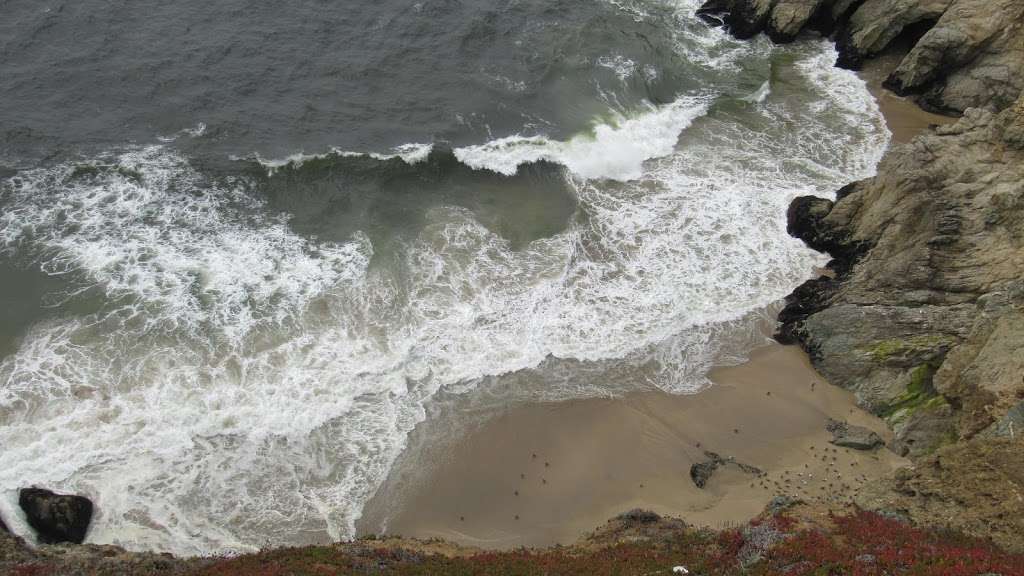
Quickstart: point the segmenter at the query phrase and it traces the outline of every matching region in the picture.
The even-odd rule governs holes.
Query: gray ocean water
[[[890,136],[862,81],[832,66],[836,52],[819,38],[779,48],[762,39],[741,43],[695,19],[696,0],[495,0],[204,2],[0,1],[0,365],[0,514],[24,531],[16,511],[16,488],[33,484],[88,494],[98,507],[88,541],[187,554],[205,554],[350,537],[362,510],[406,447],[408,433],[434,413],[452,419],[431,429],[457,430],[458,412],[431,410],[432,403],[458,396],[477,414],[518,402],[601,396],[654,387],[681,394],[700,391],[709,365],[743,357],[759,314],[807,277],[824,259],[785,234],[785,207],[798,194],[828,195],[843,184],[872,174]]]

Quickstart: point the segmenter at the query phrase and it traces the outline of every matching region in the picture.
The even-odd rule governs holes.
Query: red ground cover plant
[[[719,532],[693,531],[681,532],[657,542],[624,543],[596,550],[570,548],[485,552],[471,557],[450,558],[389,550],[377,550],[354,556],[331,546],[269,551],[254,555],[226,560],[200,571],[203,576],[322,576],[340,574],[377,574],[479,576],[599,576],[672,574],[672,566],[686,565],[692,575],[715,576],[746,574],[753,576],[871,576],[894,575],[921,576],[975,576],[988,573],[1004,576],[1024,576],[1024,556],[1005,553],[989,543],[946,532],[918,529],[898,521],[865,511],[831,518],[833,527],[828,533],[817,529],[793,530],[786,539],[767,552],[762,560],[743,569],[737,558],[746,543],[741,529],[730,529]],[[784,515],[758,522],[772,522],[777,529],[790,530],[797,523]]]
[[[784,514],[757,520],[745,527],[716,531],[690,529],[678,522],[645,540],[631,541],[635,534],[614,532],[613,538],[627,541],[602,548],[594,544],[533,550],[495,551],[455,558],[392,547],[374,547],[369,541],[362,544],[275,549],[216,561],[190,573],[194,576],[326,576],[356,574],[427,576],[636,576],[673,575],[673,566],[685,565],[692,576],[883,576],[978,576],[982,574],[1024,576],[1024,555],[1007,553],[987,542],[946,531],[921,529],[874,513],[855,512],[848,515],[793,518]],[[63,573],[53,566],[33,564],[14,568],[17,576],[47,576]]]
[[[521,576],[546,575],[582,576],[671,574],[671,567],[685,564],[693,575],[712,576],[747,574],[754,576],[870,576],[893,575],[924,576],[974,576],[989,573],[1005,576],[1024,576],[1024,556],[1005,553],[988,543],[948,532],[923,530],[873,513],[860,512],[831,518],[832,528],[827,532],[816,529],[795,530],[796,521],[784,515],[756,521],[755,526],[768,521],[789,535],[764,555],[763,559],[743,569],[737,559],[745,545],[743,529],[730,529],[719,532],[683,531],[655,542],[624,543],[596,550],[558,548],[536,551],[487,552],[464,558],[450,558],[377,550],[356,558],[329,547],[271,551],[248,557],[224,561],[201,572],[209,576],[262,576],[358,574]]]
[[[1004,576],[1024,576],[1024,556],[1007,554],[989,543],[951,532],[919,529],[894,519],[862,511],[850,515],[834,517],[835,530],[828,534],[811,530],[801,531],[772,550],[762,568],[765,574],[773,574],[780,570],[791,576],[829,576],[833,575],[874,576],[901,574],[920,576],[976,576],[989,573]]]

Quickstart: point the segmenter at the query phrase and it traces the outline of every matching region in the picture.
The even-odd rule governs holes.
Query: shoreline
[[[855,407],[852,394],[826,383],[811,367],[805,354],[799,348],[771,343],[753,350],[748,361],[737,366],[714,368],[709,375],[714,385],[696,394],[675,396],[662,392],[640,392],[613,399],[587,399],[516,407],[498,416],[437,458],[438,466],[404,498],[404,503],[390,519],[381,507],[368,506],[361,522],[364,526],[386,525],[385,533],[414,538],[441,538],[461,545],[492,549],[572,543],[609,518],[636,507],[683,518],[694,525],[719,528],[740,524],[758,515],[776,495],[786,495],[843,507],[866,480],[882,477],[904,462],[885,448],[863,452],[830,446],[825,425],[829,417],[868,427],[888,439],[885,423]],[[762,469],[767,475],[762,478],[730,466],[717,471],[702,490],[690,478],[691,466],[706,459],[705,450]],[[380,493],[374,501],[387,502],[390,495]]]
[[[790,495],[839,506],[865,481],[883,478],[908,462],[884,448],[864,453],[840,448],[834,468],[821,463],[822,448],[830,447],[824,422],[831,417],[869,428],[890,442],[893,433],[884,422],[857,407],[852,394],[826,382],[811,366],[807,355],[797,347],[771,343],[752,349],[746,363],[717,367],[708,374],[714,385],[693,395],[676,396],[661,392],[638,392],[614,399],[590,399],[525,405],[500,414],[439,456],[440,463],[405,494],[387,494],[388,484],[367,505],[358,524],[360,537],[380,532],[416,538],[441,538],[458,544],[487,549],[571,544],[610,517],[637,507],[683,518],[694,525],[719,528],[740,524],[758,515],[775,495]],[[893,136],[890,146],[906,143],[931,125],[954,123],[957,119],[932,113],[882,87],[882,82],[903,58],[898,50],[869,61],[858,75],[866,82]],[[702,491],[689,479],[690,466],[705,459],[705,449],[766,471],[766,481],[732,469],[719,471]],[[801,471],[814,475],[809,491],[793,491],[794,480]],[[822,498],[830,484],[852,486],[838,498]],[[379,504],[401,498],[398,508]],[[833,476],[847,471],[846,481]]]
[[[774,495],[786,494],[818,499],[823,487],[816,480],[810,493],[786,491],[782,472],[798,473],[805,464],[819,481],[830,468],[819,464],[813,449],[827,446],[826,418],[848,419],[850,423],[869,427],[889,441],[893,435],[884,423],[856,407],[851,394],[829,384],[812,369],[806,355],[796,347],[772,343],[752,349],[748,362],[715,368],[708,375],[714,385],[693,395],[676,396],[662,392],[636,392],[621,398],[528,404],[499,415],[461,442],[394,518],[373,510],[364,513],[358,537],[376,533],[366,526],[387,525],[385,532],[416,538],[440,538],[481,549],[571,544],[607,519],[633,508],[645,508],[667,516],[680,516],[697,525],[716,529],[740,524],[761,513]],[[537,449],[538,461],[570,461],[567,486],[557,486],[561,470],[543,479],[547,494],[524,506],[512,487],[512,498],[477,486],[502,486],[494,471],[526,470],[530,463],[510,462],[490,448],[492,444],[525,446],[521,437],[533,434],[533,445],[544,445],[542,434],[558,438],[557,449],[545,459],[544,449]],[[861,74],[893,133],[893,144],[904,142],[934,123],[953,123],[956,119],[925,112],[912,102],[883,89],[880,83],[900,59],[896,54],[873,61]],[[695,487],[689,477],[690,466],[703,460],[706,449],[767,471],[766,488],[758,478],[729,469],[719,471],[704,490]],[[887,451],[879,450],[880,457],[858,458],[856,452],[841,449],[837,461],[873,478],[883,477],[905,461]],[[745,422],[755,421],[759,410],[770,407],[761,417],[780,424],[761,428],[754,444],[742,431]],[[818,395],[790,388],[785,379],[816,381]],[[603,437],[602,449],[581,452],[578,447]],[[756,395],[764,391],[783,404],[781,408]],[[701,413],[687,422],[672,422],[699,409]],[[644,444],[641,454],[630,454],[630,447]],[[465,506],[450,503],[471,500],[467,495],[477,498]],[[440,484],[450,495],[431,490]],[[772,375],[757,383],[764,371]],[[614,474],[612,467],[627,472]]]
[[[919,317],[910,319],[899,326],[908,333],[899,335],[901,341],[878,339],[870,329],[887,325],[892,317],[878,319],[872,316],[861,322],[850,322],[851,315],[827,320],[829,323],[857,336],[821,353],[819,339],[814,347],[816,364],[833,377],[834,383],[861,390],[851,385],[851,376],[865,380],[844,367],[839,371],[827,363],[850,358],[866,349],[861,344],[912,342],[914,349],[876,349],[872,376],[887,368],[892,374],[886,376],[907,392],[917,392],[907,383],[895,382],[899,375],[894,368],[905,369],[906,358],[893,358],[895,353],[919,355],[933,352],[939,359],[929,358],[925,365],[931,372],[917,370],[914,374],[925,374],[927,402],[922,408],[934,408],[935,401],[952,402],[939,407],[947,413],[944,417],[955,418],[954,423],[976,415],[963,410],[966,400],[975,401],[977,398],[969,395],[977,392],[953,387],[976,383],[968,378],[982,365],[985,377],[978,387],[983,393],[993,390],[1003,396],[985,398],[981,408],[992,412],[978,425],[992,423],[980,435],[977,430],[958,431],[958,436],[945,439],[938,452],[911,455],[913,466],[867,487],[878,492],[860,501],[850,516],[843,514],[843,499],[829,498],[835,492],[826,485],[810,489],[809,506],[782,506],[783,513],[773,504],[755,513],[756,519],[745,526],[732,525],[726,517],[731,512],[719,509],[714,521],[726,528],[715,537],[719,543],[727,536],[728,544],[743,544],[740,553],[757,544],[767,532],[763,528],[775,528],[788,532],[795,521],[799,529],[810,527],[812,529],[780,535],[787,548],[806,555],[822,550],[834,552],[837,545],[847,553],[845,557],[829,555],[829,562],[848,571],[859,569],[864,562],[877,563],[877,569],[894,573],[910,572],[912,564],[922,568],[934,567],[937,559],[947,566],[964,566],[962,562],[975,559],[977,568],[973,573],[1016,573],[1024,569],[1024,555],[999,568],[983,555],[1000,549],[1020,551],[1020,518],[1024,517],[1013,512],[1019,508],[1021,479],[1019,431],[1015,438],[1013,424],[1021,422],[1024,393],[1019,387],[1020,361],[1011,356],[1020,335],[1020,289],[1007,295],[989,285],[977,302],[985,304],[984,315],[992,315],[991,325],[1000,320],[999,333],[982,318],[970,325],[972,334],[957,335],[953,345],[916,338],[922,330],[947,327],[947,321],[962,321],[947,312],[960,305],[949,306],[930,325]],[[684,428],[694,422],[678,417],[687,415],[683,407],[675,405],[679,398],[656,393],[636,393],[617,400],[599,399],[521,406],[494,419],[449,453],[449,457],[441,460],[437,471],[412,502],[424,506],[411,518],[397,517],[398,521],[420,522],[420,528],[438,533],[419,535],[420,538],[441,536],[455,542],[462,542],[458,534],[466,535],[468,525],[481,519],[462,515],[465,510],[460,507],[458,520],[451,519],[451,502],[463,503],[470,500],[480,504],[482,510],[506,506],[510,496],[496,492],[507,488],[505,471],[530,467],[527,477],[518,480],[544,479],[542,486],[563,491],[557,498],[578,500],[594,508],[593,486],[600,475],[585,467],[582,473],[573,465],[585,461],[591,451],[606,456],[614,455],[616,462],[600,462],[602,466],[614,465],[626,484],[631,480],[626,475],[643,475],[645,465],[655,465],[672,473],[675,490],[693,488],[675,469],[685,467],[678,462],[685,458],[693,459],[697,449],[730,447],[734,452],[721,451],[724,456],[734,456],[743,463],[757,464],[756,460],[745,460],[745,451],[764,453],[757,445],[771,443],[761,428],[734,428],[729,437],[728,424],[744,414],[731,413],[710,423],[723,429],[703,447],[684,443],[693,439]],[[1019,160],[1019,151],[1023,149],[1024,101],[1018,99],[1014,110],[997,111],[969,110],[958,125],[925,135],[913,145],[886,152],[887,163],[879,175],[851,188],[858,188],[845,198],[828,203],[827,210],[820,210],[824,201],[816,200],[815,213],[804,214],[805,221],[817,224],[831,212],[843,216],[853,202],[864,202],[865,197],[884,208],[894,195],[900,198],[920,196],[933,203],[948,199],[955,203],[960,200],[961,186],[987,177],[983,182],[987,189],[996,187],[991,183],[1020,182],[1019,175],[1011,174],[1012,163]],[[438,540],[426,542],[376,537],[370,531],[361,533],[368,538],[321,547],[278,549],[270,552],[239,556],[237,565],[244,567],[246,562],[261,567],[277,562],[279,557],[293,563],[281,565],[294,566],[293,558],[299,559],[298,565],[306,565],[319,574],[333,561],[327,553],[342,549],[345,557],[337,561],[348,568],[354,559],[364,564],[354,564],[374,574],[391,566],[420,565],[426,560],[406,550],[428,547],[427,553],[448,557],[471,556],[478,565],[494,573],[495,559],[501,555],[489,553],[473,556],[479,548],[461,548]],[[548,573],[552,556],[581,559],[588,564],[608,558],[602,549],[613,544],[647,542],[648,548],[641,548],[627,559],[648,558],[671,538],[673,542],[681,540],[681,532],[670,532],[666,526],[682,526],[681,520],[645,517],[645,512],[614,517],[585,541],[577,538],[585,534],[582,532],[572,539],[578,546],[572,548],[548,548],[546,550],[513,552],[517,573],[525,561],[537,568],[538,573]],[[785,378],[784,392],[798,398],[810,395],[806,390],[801,393],[798,373],[793,372],[800,363],[807,364],[808,358],[796,348],[772,344],[754,349],[748,362],[711,371],[716,386],[695,396],[704,396],[721,388],[736,396],[744,391],[765,392],[758,402],[748,402],[746,407],[776,409],[768,402],[768,391],[773,399],[784,400],[782,392],[776,394],[763,377],[774,356],[785,368],[771,372],[771,378]],[[917,104],[882,89],[881,83],[890,67],[885,63],[870,60],[861,75],[872,91],[893,135],[891,147],[909,140],[932,124],[954,123],[957,119],[934,115],[917,108]],[[713,511],[717,504],[727,500],[738,508],[746,502],[741,496],[746,481],[754,480],[747,488],[761,488],[760,476],[746,477],[734,469],[717,474],[702,494],[713,503],[694,513],[668,511],[692,523],[695,513]],[[880,430],[876,425],[881,422],[853,408],[846,416],[853,424],[867,424],[891,442],[894,429],[897,440],[909,430],[907,422],[889,415]],[[693,562],[715,556],[698,546],[690,557],[672,550],[672,556],[657,559],[662,563],[635,573],[667,573],[669,565]],[[867,518],[867,529],[846,533],[834,531],[831,502],[839,502],[840,520],[847,523],[853,514]],[[819,449],[813,456],[801,453],[811,447],[800,443],[801,435],[780,435],[785,448],[796,454],[804,465],[817,464]],[[810,565],[803,557],[784,557],[780,561],[774,550],[768,560],[756,566],[788,572],[795,566]],[[935,163],[950,163],[959,169],[959,163],[983,164],[987,172],[962,171],[958,180],[934,168]],[[755,421],[761,427],[801,427],[801,422],[782,418],[785,412],[770,412],[778,418],[766,418],[763,415]],[[878,259],[887,258],[896,262],[892,251],[858,263],[863,253],[847,258],[870,273],[878,270]],[[664,438],[676,445],[676,451],[668,451],[669,459],[650,463],[649,445],[664,448]],[[657,509],[657,507],[645,505],[654,497],[648,491],[637,497],[638,489],[662,488],[657,483],[626,487],[641,506]],[[799,297],[798,304],[820,306],[813,298],[831,287],[828,280],[819,280],[819,291],[812,295],[795,293],[786,299]],[[486,446],[488,432],[500,437],[508,434],[513,450],[496,451],[493,446]],[[892,405],[901,407],[900,419],[909,414],[914,419],[922,413],[914,413],[921,406],[907,403],[906,395],[896,397]],[[894,180],[904,173],[913,176],[902,181],[925,181],[930,189],[926,197],[921,186],[907,188],[894,187]],[[702,565],[697,571],[708,574],[732,574],[731,569],[746,565],[749,557],[730,557],[732,563],[725,571],[710,570]],[[817,376],[813,399],[820,403],[822,390],[849,394]],[[445,469],[458,476],[459,490],[449,490],[453,494],[431,492],[452,479],[443,477]],[[897,250],[901,247],[910,251],[924,242],[920,236],[898,238]],[[799,416],[806,419],[816,406],[813,402],[792,403]],[[564,515],[565,509],[553,509],[551,502],[532,504],[541,513]],[[943,387],[930,390],[937,365],[950,371],[943,374]],[[830,463],[831,451],[824,456],[826,473],[838,472],[846,462]],[[937,151],[934,159],[911,158],[911,152],[924,149]],[[846,272],[831,274],[835,283],[855,285]],[[624,509],[618,507],[584,528],[591,529]],[[820,229],[803,235],[793,234],[813,246]],[[778,467],[768,471],[776,486],[786,469]],[[552,455],[569,443],[568,460],[556,460]],[[639,429],[641,442],[614,433]],[[473,454],[476,435],[483,436],[478,443],[486,453],[486,458]],[[416,537],[412,530],[397,529],[397,522],[391,522],[389,531]],[[582,427],[583,431],[551,436],[550,429],[564,430]],[[873,286],[873,293],[889,294],[895,289],[892,286]],[[545,452],[531,452],[526,457],[520,449],[543,445]],[[973,346],[976,359],[955,356]],[[897,543],[897,552],[908,550],[917,554],[884,554],[893,551],[889,544]],[[431,525],[430,510],[438,510],[441,521]],[[238,572],[228,572],[217,565],[217,574],[253,573],[242,568]],[[937,545],[952,545],[950,554],[936,550]],[[525,494],[523,491],[510,501],[517,506]],[[540,523],[552,531],[558,527],[556,522]],[[854,224],[863,223],[864,214],[855,214]],[[809,541],[800,539],[806,531],[816,537]],[[785,515],[785,524],[772,524],[774,519]],[[666,413],[677,418],[667,421],[659,416]],[[976,217],[974,204],[965,214]],[[605,426],[595,425],[599,416],[605,419]],[[85,546],[71,550],[98,549],[103,547]],[[992,268],[992,262],[983,261],[978,266]],[[918,306],[904,306],[916,314],[920,309]],[[808,315],[822,314],[822,308],[813,309]],[[831,231],[843,231],[843,228],[831,223]],[[798,340],[808,346],[808,333]],[[930,423],[926,420],[911,420],[911,424]],[[629,460],[641,462],[641,466],[629,466]],[[947,361],[947,352],[960,365]],[[893,455],[886,450],[878,450],[884,457]],[[835,455],[838,458],[847,456],[842,449]],[[751,436],[744,445],[738,437]],[[942,263],[930,265],[941,272]],[[579,485],[590,491],[580,495]],[[782,455],[775,461],[788,464]],[[530,435],[547,443],[522,437]],[[934,433],[926,429],[921,438]],[[1006,412],[1011,401],[1015,404],[1010,412]],[[859,305],[862,319],[865,306]],[[468,462],[458,470],[458,462]],[[635,570],[636,564],[623,564]],[[886,222],[889,232],[895,227]],[[670,434],[656,433],[668,429]],[[641,426],[630,424],[641,420]],[[814,473],[821,480],[821,471]],[[467,479],[478,481],[470,485]],[[1006,328],[1009,324],[1017,333]],[[892,561],[893,567],[883,565]]]
[[[923,131],[934,125],[943,125],[955,123],[959,118],[941,115],[924,110],[909,98],[902,97],[883,87],[883,82],[898,65],[910,48],[888,50],[889,51],[865,62],[863,68],[856,73],[867,85],[868,90],[874,97],[892,135],[890,146],[907,143]]]

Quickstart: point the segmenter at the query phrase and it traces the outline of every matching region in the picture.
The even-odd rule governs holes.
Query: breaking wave
[[[584,368],[551,375],[551,383],[534,391],[549,400],[615,392],[622,365],[656,364],[647,384],[682,394],[705,387],[704,371],[727,351],[720,334],[792,290],[822,258],[785,233],[785,208],[797,194],[827,194],[845,183],[871,175],[889,139],[871,96],[853,74],[832,68],[835,52],[822,41],[791,47],[803,96],[773,101],[766,87],[755,94],[756,108],[739,99],[694,95],[597,122],[592,131],[561,142],[542,136],[510,136],[452,151],[462,165],[515,179],[528,163],[559,163],[578,204],[565,228],[516,246],[464,207],[441,203],[431,207],[421,226],[386,260],[364,230],[328,240],[303,233],[262,197],[260,178],[206,174],[167,143],[19,173],[3,182],[0,239],[4,251],[36,261],[47,273],[69,278],[61,303],[100,298],[101,306],[86,314],[69,314],[35,325],[0,366],[0,488],[9,494],[26,479],[93,495],[99,508],[89,541],[193,554],[255,549],[266,542],[295,544],[351,536],[363,505],[378,488],[437,391],[472,391],[490,379],[512,377],[566,360]],[[370,159],[423,163],[431,147],[410,145]],[[262,163],[274,172],[315,158],[303,155]]]

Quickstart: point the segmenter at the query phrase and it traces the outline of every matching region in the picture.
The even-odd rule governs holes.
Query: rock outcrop
[[[36,532],[40,543],[53,544],[64,542],[79,544],[83,542],[92,517],[93,505],[89,499],[82,496],[72,495],[60,495],[48,490],[36,488],[30,488],[19,491],[19,505],[26,515],[27,522]]]
[[[909,51],[886,81],[886,86],[901,95],[913,95],[927,108],[942,112],[962,112],[971,107],[1004,108],[1011,105],[1024,88],[1024,77],[1019,73],[1024,67],[1024,0],[708,0],[696,13],[711,24],[724,24],[737,37],[746,38],[763,31],[775,42],[790,42],[806,29],[835,37],[840,54],[839,65],[857,70],[864,60],[897,45],[906,44]]]
[[[1018,438],[976,438],[969,441],[945,447],[919,462],[914,467],[899,470],[894,477],[872,486],[856,498],[857,504],[867,509],[885,511],[910,518],[922,525],[949,527],[978,537],[991,538],[1005,549],[1020,552],[1024,551],[1024,502],[1022,498],[1024,483],[1024,450]]]
[[[827,250],[837,259],[831,264],[836,276],[811,280],[788,298],[778,338],[802,343],[817,367],[833,383],[853,390],[862,406],[888,420],[895,430],[898,450],[913,456],[931,452],[942,444],[971,437],[997,424],[1024,396],[1024,230],[1024,102],[998,114],[974,109],[956,124],[940,128],[890,152],[879,168],[879,176],[847,187],[834,204],[822,199],[799,199],[790,210],[790,230],[816,248]]]
[[[833,435],[830,441],[833,445],[859,450],[872,450],[877,447],[884,445],[884,440],[876,433],[864,427],[851,425],[846,422],[829,419],[825,429]]]
[[[704,453],[706,460],[692,465],[690,471],[690,475],[692,480],[697,487],[703,489],[718,468],[728,466],[732,466],[746,473],[754,475],[760,475],[764,472],[756,467],[746,464],[737,462],[733,457],[725,458],[714,452],[706,451]]]
[[[886,86],[899,94],[921,94],[920,101],[933,109],[959,111],[974,107],[990,107],[1001,109],[1011,105],[1024,88],[1024,77],[1020,74],[1024,66],[1024,0],[955,0],[941,15],[934,26],[924,34],[886,81]]]
[[[791,205],[789,230],[813,247],[832,253],[831,274],[807,282],[788,298],[777,338],[802,344],[817,369],[833,383],[854,391],[859,404],[887,421],[895,433],[894,449],[914,460],[916,466],[877,486],[859,499],[864,507],[897,511],[920,523],[950,525],[972,534],[995,537],[1002,545],[1023,550],[1024,516],[1024,438],[1020,434],[1024,420],[1024,95],[1002,112],[970,108],[958,123],[937,128],[891,150],[878,168],[878,176],[843,188],[835,202],[816,198],[800,198]]]

